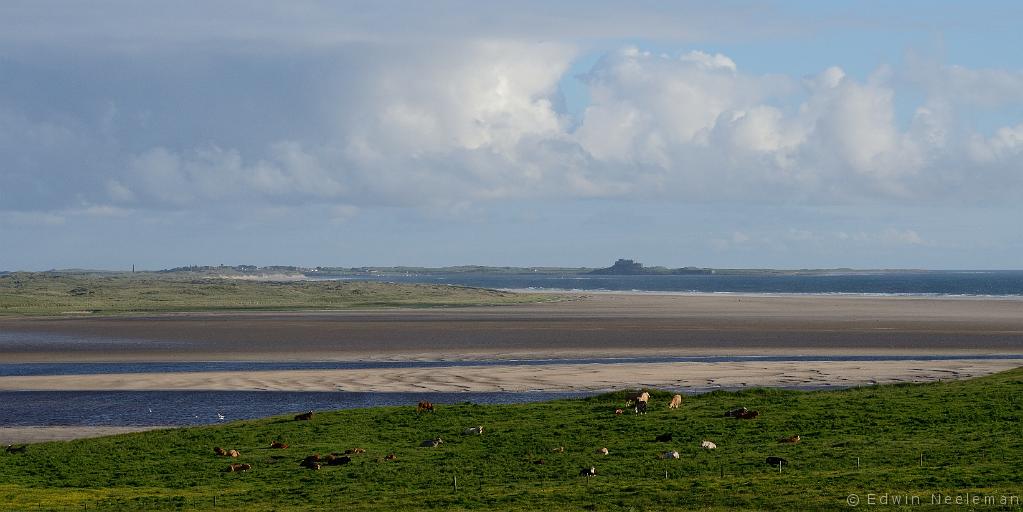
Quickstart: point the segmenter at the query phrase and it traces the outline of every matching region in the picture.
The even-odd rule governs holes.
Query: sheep
[[[703,440],[701,444],[701,448],[708,450],[713,450],[717,448],[717,446],[714,442],[707,440]]]
[[[669,402],[669,409],[675,409],[679,408],[682,402],[682,396],[679,394],[677,394],[672,397],[670,404]]]
[[[605,456],[609,454],[609,450],[605,447],[600,448],[595,451],[596,454],[605,455]]]

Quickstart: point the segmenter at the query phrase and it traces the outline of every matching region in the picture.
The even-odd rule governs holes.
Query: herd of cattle
[[[362,448],[352,448],[340,453],[332,453],[324,457],[315,453],[302,459],[298,466],[318,471],[323,465],[344,465],[352,462],[352,455],[364,454],[366,450]],[[627,399],[625,403],[625,409],[631,409],[636,414],[645,414],[649,406],[650,394],[644,391]],[[759,416],[759,411],[741,407],[724,413],[724,417],[734,418],[738,420],[753,420]],[[241,454],[237,449],[225,449],[218,446],[213,448],[214,455],[237,459]],[[231,463],[223,471],[228,472],[239,472],[251,470],[253,465],[246,463]],[[435,405],[426,400],[418,402],[416,414],[435,412]],[[484,433],[484,426],[473,426],[463,429],[463,435],[480,436]],[[425,440],[419,444],[422,447],[436,448],[445,442],[438,437]],[[779,443],[791,444],[800,443],[802,439],[798,434],[777,439]],[[8,445],[4,451],[8,454],[20,454],[26,452],[26,446]],[[767,464],[774,466],[786,465],[788,461],[780,457],[772,456],[766,459]],[[668,409],[678,409],[682,404],[682,395],[675,394],[668,405]],[[667,443],[673,441],[673,434],[669,432],[655,436],[654,442]],[[680,452],[672,450],[660,453],[659,459],[680,459]],[[315,413],[310,411],[294,416],[294,421],[310,421]],[[702,440],[700,447],[705,450],[714,450],[718,446],[711,440]],[[269,445],[269,449],[288,449],[290,445],[274,440]],[[580,471],[580,476],[596,476],[596,468],[591,466]],[[602,447],[594,451],[599,455],[610,455],[608,448]],[[392,452],[384,457],[382,461],[396,461],[397,457]],[[563,453],[566,447],[560,446],[551,450],[552,453]],[[623,414],[624,408],[615,408],[615,414]],[[536,459],[533,463],[544,464],[544,459]]]
[[[302,459],[298,466],[318,471],[323,465],[344,465],[352,462],[352,455],[364,454],[366,450],[362,448],[352,448],[340,453],[335,452],[323,457],[318,454],[312,454]],[[645,391],[626,399],[625,408],[631,408],[635,414],[646,414],[651,395]],[[759,416],[759,411],[741,407],[724,413],[724,417],[734,418],[738,420],[753,420]],[[225,449],[218,446],[213,448],[214,455],[237,459],[241,454],[237,449]],[[241,472],[251,470],[253,465],[246,463],[231,463],[223,471],[228,472]],[[435,405],[425,399],[417,404],[416,414],[435,412]],[[473,426],[463,429],[463,435],[480,436],[484,433],[484,426]],[[438,437],[425,440],[419,444],[422,447],[436,448],[445,442]],[[802,439],[798,434],[777,439],[779,443],[791,444],[800,443]],[[26,452],[26,446],[8,445],[4,452],[8,454],[20,454]],[[767,464],[779,467],[788,463],[784,458],[771,456],[766,459]],[[668,405],[668,409],[678,409],[682,404],[682,395],[675,394]],[[673,441],[673,434],[669,432],[655,436],[654,442],[667,443]],[[679,459],[681,454],[677,451],[673,450],[660,453],[659,459]],[[293,416],[295,421],[310,421],[314,415],[313,410]],[[275,439],[269,445],[269,449],[288,449],[289,445]],[[718,446],[711,440],[702,440],[700,447],[705,450],[714,450]],[[596,475],[596,467],[592,466],[580,471],[579,475],[591,477]],[[610,455],[608,448],[602,447],[594,451],[599,455]],[[397,457],[392,452],[381,459],[385,461],[396,461]],[[566,447],[561,446],[551,449],[551,453],[563,453]],[[614,414],[623,414],[624,409],[616,407]],[[544,459],[536,459],[533,463],[544,464]]]

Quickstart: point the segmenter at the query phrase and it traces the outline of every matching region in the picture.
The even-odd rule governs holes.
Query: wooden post
[[[779,472],[780,474],[782,471],[782,464],[783,464],[780,460],[778,464]]]
[[[856,458],[857,468],[861,467],[860,466],[860,457],[858,457]]]
[[[665,480],[668,480],[668,472],[669,471],[665,470]]]
[[[453,476],[453,491],[456,492],[457,492],[457,476]]]

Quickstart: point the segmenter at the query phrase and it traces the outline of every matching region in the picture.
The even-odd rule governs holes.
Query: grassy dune
[[[271,310],[335,309],[408,306],[423,307],[509,304],[552,300],[554,296],[522,294],[456,286],[395,284],[378,282],[312,281],[271,282],[220,278],[203,275],[159,274],[41,272],[0,275],[0,315],[116,314],[150,312]]]
[[[765,390],[718,392],[687,398],[681,410],[667,410],[668,394],[655,392],[648,415],[615,415],[612,410],[622,405],[623,393],[585,399],[508,406],[440,405],[434,414],[415,414],[413,406],[317,413],[309,423],[282,417],[69,442],[29,445],[25,453],[0,455],[0,500],[9,509],[130,510],[205,509],[284,510],[333,509],[400,510],[427,509],[532,510],[658,510],[679,508],[717,510],[740,508],[784,510],[847,509],[846,498],[855,492],[866,509],[870,493],[919,497],[921,505],[910,510],[949,509],[930,506],[932,494],[1002,496],[1023,496],[1023,368],[975,380],[931,384],[883,386],[824,392]],[[326,466],[318,471],[300,468],[301,458],[355,447],[368,450],[347,466]],[[212,447],[237,448],[254,469],[241,474],[221,471],[233,460],[213,455]],[[761,418],[745,421],[722,417],[722,412],[739,405],[760,410]],[[780,472],[763,461],[772,454],[791,461]],[[419,448],[420,441],[440,435],[446,443],[437,448]],[[486,429],[483,436],[461,435],[464,428],[479,425]],[[288,450],[271,450],[266,446],[276,438],[292,445]],[[801,434],[800,444],[778,444],[778,437]],[[658,453],[679,450],[681,460],[658,460]],[[714,440],[719,449],[706,452],[699,447],[702,439]],[[579,477],[580,468],[596,466],[597,477]],[[653,438],[669,431],[675,436],[672,442],[656,443]],[[1020,509],[1016,506],[987,506],[985,510]],[[594,454],[599,447],[608,447],[610,456]],[[395,453],[398,461],[383,461],[387,453]],[[564,454],[550,451],[564,445]]]

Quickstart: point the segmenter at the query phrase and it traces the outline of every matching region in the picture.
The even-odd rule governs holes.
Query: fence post
[[[453,492],[457,492],[457,476],[453,476]]]

